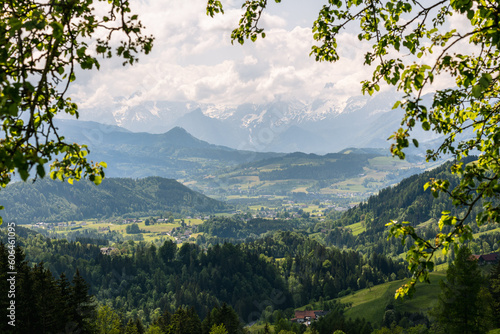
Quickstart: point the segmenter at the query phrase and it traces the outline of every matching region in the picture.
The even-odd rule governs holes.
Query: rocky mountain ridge
[[[261,152],[283,152],[288,153],[298,151],[321,154],[336,152],[349,147],[366,147],[389,148],[390,144],[386,139],[399,127],[403,113],[401,109],[392,110],[394,103],[400,96],[396,93],[387,92],[369,96],[357,96],[349,98],[345,103],[333,99],[319,99],[309,102],[296,100],[288,101],[278,99],[267,104],[245,104],[234,106],[203,104],[192,102],[150,101],[138,103],[133,98],[117,100],[114,107],[105,107],[81,111],[81,120],[98,119],[104,123],[118,125],[134,132],[164,133],[175,127],[182,127],[197,138],[218,145],[239,149]],[[435,139],[431,134],[421,132],[418,136],[421,143]]]

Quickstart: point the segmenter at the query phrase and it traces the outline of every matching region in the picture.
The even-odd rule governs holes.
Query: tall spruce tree
[[[88,285],[81,275],[78,269],[77,269],[72,281],[73,284],[70,299],[72,303],[73,311],[73,320],[76,324],[76,328],[82,332],[80,333],[91,333],[95,325],[96,313],[96,308],[94,298],[88,294]]]
[[[23,251],[19,246],[16,250],[16,268],[17,272],[16,279],[16,322],[21,323],[23,329],[27,332],[31,332],[35,333],[39,326],[38,321],[39,317],[39,313],[36,307],[36,295],[34,278],[31,273],[31,269],[25,260],[25,256]]]
[[[71,332],[88,333],[94,333],[93,326],[95,322],[93,316],[95,307],[90,296],[88,295],[86,282],[77,274],[71,286],[63,274],[57,281],[50,271],[44,267],[43,263],[38,264],[33,267],[29,266],[25,259],[24,252],[19,246],[14,249],[15,257],[15,298],[15,326],[0,324],[0,333],[67,333]],[[0,291],[4,291],[7,298],[7,291],[10,287],[5,274],[13,270],[7,265],[8,255],[8,249],[0,242],[0,276],[6,279],[0,283]],[[82,305],[85,306],[86,313],[81,313]],[[79,325],[79,321],[85,325]]]
[[[56,325],[60,328],[64,328],[72,322],[71,313],[70,296],[71,290],[71,286],[64,273],[62,273],[57,281],[55,282],[56,286],[57,295],[55,297],[55,304],[56,312],[58,315],[56,319]]]
[[[125,334],[139,334],[135,321],[134,321],[131,319],[130,319],[127,324],[124,331]]]
[[[55,282],[55,280],[49,270],[44,268],[43,263],[37,265],[36,264],[32,270],[32,274],[34,278],[35,304],[39,316],[38,319],[37,333],[51,333],[56,327],[58,314],[56,313],[57,309],[56,305],[58,292]]]
[[[122,328],[120,316],[110,307],[107,305],[103,305],[105,306],[100,307],[97,314],[97,318],[96,325],[97,333],[102,334],[122,334]]]
[[[211,333],[216,326],[223,325],[228,334],[236,334],[243,333],[243,328],[237,314],[231,306],[229,306],[224,302],[221,307],[214,307],[211,312],[209,312],[205,318],[202,323],[202,333],[205,334]]]
[[[491,302],[492,312],[492,316],[495,328],[500,328],[500,263],[498,263],[492,272],[490,276],[489,285],[489,290],[491,294],[492,298]]]
[[[470,251],[467,247],[463,246],[457,252],[455,260],[448,268],[445,281],[440,281],[441,289],[441,293],[438,298],[438,304],[432,313],[442,330],[446,333],[461,333],[465,334],[480,333],[485,333],[488,329],[491,323],[490,319],[491,313],[485,279],[481,273],[477,262],[471,255]]]
[[[163,332],[161,333],[166,333],[169,329],[172,318],[172,316],[168,310],[165,310],[163,314],[155,321],[154,325],[159,327],[158,328]]]

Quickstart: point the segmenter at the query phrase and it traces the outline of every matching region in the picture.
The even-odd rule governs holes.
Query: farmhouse
[[[495,252],[496,253],[492,253],[483,255],[473,255],[472,254],[471,259],[478,261],[478,264],[481,265],[490,264],[494,264],[498,263],[499,258],[499,254]]]
[[[328,311],[318,310],[310,310],[308,311],[295,311],[295,317],[291,319],[291,322],[295,322],[301,324],[305,324],[306,326],[310,325],[311,321],[317,320],[328,313]]]

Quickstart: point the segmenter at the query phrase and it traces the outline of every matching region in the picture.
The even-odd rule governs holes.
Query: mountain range
[[[353,96],[344,103],[333,100],[315,100],[311,102],[278,100],[263,104],[246,104],[235,106],[223,106],[190,102],[155,101],[135,102],[134,97],[117,99],[113,105],[80,111],[82,120],[98,120],[103,123],[117,125],[134,132],[164,133],[176,127],[181,127],[201,140],[235,149],[263,152],[269,151],[290,153],[298,151],[321,154],[336,152],[349,147],[366,147],[389,148],[390,144],[387,139],[400,125],[403,113],[401,109],[391,109],[395,101],[401,98],[400,93],[389,92],[368,96]],[[437,136],[417,129],[415,133],[421,144],[433,140]]]
[[[208,170],[219,169],[240,164],[283,155],[279,153],[267,153],[238,150],[223,146],[210,144],[196,138],[180,127],[176,127],[163,134],[139,133],[132,132],[121,127],[93,122],[70,120],[57,120],[56,124],[61,134],[68,140],[87,145],[90,150],[89,160],[98,161],[105,161],[108,166],[105,176],[116,177],[127,177],[138,178],[150,176],[158,176],[179,179],[190,178],[205,174]]]

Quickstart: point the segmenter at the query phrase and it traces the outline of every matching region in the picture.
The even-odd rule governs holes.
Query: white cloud
[[[255,57],[251,55],[246,55],[243,61],[244,66],[245,65],[254,65],[258,63],[258,61]]]
[[[118,96],[133,97],[127,102],[135,105],[147,100],[193,100],[198,102],[234,105],[248,102],[253,103],[267,102],[278,96],[305,99],[312,99],[326,93],[323,89],[326,83],[335,82],[335,88],[327,90],[329,95],[338,94],[338,99],[360,94],[360,81],[370,76],[371,69],[362,66],[364,44],[359,42],[354,34],[345,33],[339,36],[342,59],[337,64],[317,63],[309,54],[313,43],[311,27],[314,17],[310,18],[308,27],[298,26],[291,27],[290,15],[285,12],[283,16],[278,16],[278,10],[263,16],[262,25],[266,30],[267,37],[254,43],[248,41],[242,46],[237,43],[231,45],[230,32],[237,24],[242,12],[238,7],[226,6],[225,14],[210,18],[205,15],[206,0],[175,0],[167,2],[154,1],[133,3],[147,29],[146,33],[152,33],[156,37],[153,52],[149,55],[140,55],[140,62],[133,66],[122,67],[119,60],[103,61],[100,72],[80,74],[72,90],[76,99],[85,108],[108,103]],[[282,4],[280,8],[286,8],[287,4]]]

